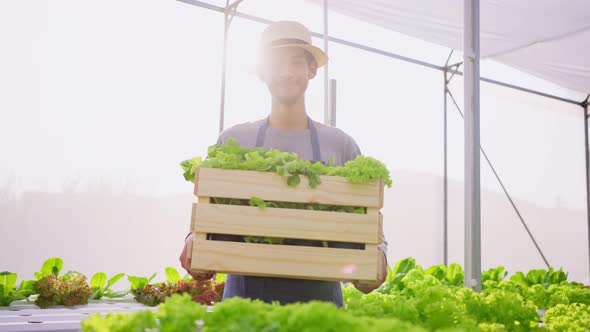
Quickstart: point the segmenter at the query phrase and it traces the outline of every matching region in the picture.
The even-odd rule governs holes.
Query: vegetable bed
[[[14,331],[28,320],[40,319],[40,312],[47,311],[48,324],[39,324],[39,329],[55,324],[57,318],[67,319],[79,314],[78,319],[86,317],[79,326],[82,331],[144,331],[148,328],[152,331],[193,331],[199,329],[203,331],[533,331],[587,331],[590,324],[590,289],[580,283],[568,281],[565,271],[550,269],[515,273],[509,277],[503,266],[483,272],[483,289],[479,294],[462,286],[463,272],[459,264],[441,265],[423,268],[410,258],[399,261],[388,272],[387,281],[374,292],[364,295],[349,284],[343,286],[344,308],[339,308],[329,303],[314,302],[284,306],[237,298],[211,302],[212,306],[205,305],[187,284],[191,282],[189,277],[181,278],[173,268],[166,268],[166,282],[151,283],[147,277],[127,276],[128,290],[108,290],[108,280],[101,286],[101,278],[93,277],[89,284],[85,276],[76,274],[77,289],[92,289],[92,294],[75,290],[74,294],[85,293],[87,304],[73,304],[69,300],[60,305],[52,304],[45,310],[33,305],[39,298],[36,285],[45,278],[48,271],[59,280],[69,273],[60,275],[61,259],[53,258],[45,262],[43,270],[36,273],[37,280],[26,280],[17,285],[12,274],[3,272],[0,284],[3,303],[13,304],[0,309],[0,331]],[[51,294],[63,294],[63,284],[52,283],[49,290]],[[208,284],[219,286],[223,284],[223,274]],[[138,300],[150,305],[149,309],[142,308]],[[116,294],[117,298],[110,299],[103,294]],[[91,295],[100,296],[105,300],[93,300]],[[8,296],[22,299],[9,302]],[[541,320],[540,310],[547,310]],[[34,316],[18,316],[17,312]],[[76,310],[62,311],[70,306]],[[201,290],[208,285],[201,284]],[[31,292],[27,287],[32,284]]]
[[[389,269],[385,283],[367,296],[348,284],[343,285],[344,307],[338,308],[332,303],[315,302],[284,305],[234,298],[221,301],[224,287],[224,274],[217,274],[214,280],[195,281],[188,274],[183,277],[172,267],[166,267],[166,282],[153,282],[156,273],[148,277],[127,275],[128,289],[114,289],[126,275],[122,273],[109,277],[101,271],[89,278],[76,271],[62,272],[63,260],[50,257],[32,279],[19,282],[16,273],[0,272],[0,331],[34,330],[18,312],[40,317],[45,309],[51,319],[70,317],[70,324],[83,316],[59,310],[73,308],[88,316],[79,326],[82,331],[261,331],[447,331],[590,331],[590,289],[580,283],[569,281],[564,271],[555,269],[517,272],[510,277],[503,267],[489,269],[482,274],[482,292],[463,287],[464,274],[460,265],[421,267],[411,258],[402,259]],[[382,206],[362,203],[361,199],[346,202],[314,199],[286,200],[276,193],[265,193],[267,182],[259,192],[251,188],[238,196],[231,194],[245,187],[235,188],[226,193],[204,190],[197,181],[196,193],[200,200],[193,212],[193,231],[200,233],[193,254],[193,263],[208,253],[197,248],[207,242],[223,242],[256,248],[278,250],[282,247],[295,247],[299,250],[343,250],[363,252],[377,243],[374,238],[361,241],[346,234],[362,232],[352,228],[334,238],[322,235],[311,239],[317,242],[315,247],[288,245],[297,229],[284,230],[290,224],[284,222],[281,227],[268,223],[268,231],[236,230],[240,225],[220,224],[219,211],[241,215],[253,214],[252,222],[266,216],[276,223],[282,224],[278,215],[287,210],[298,219],[303,212],[317,217],[313,223],[321,224],[324,216],[337,213],[342,227],[369,227],[365,235],[376,236],[376,210],[368,211]],[[210,146],[206,160],[195,158],[182,163],[185,179],[192,182],[200,171],[218,175],[219,181],[227,181],[227,172],[256,172],[257,176],[269,176],[286,190],[291,186],[293,192],[316,193],[328,190],[330,177],[339,177],[343,187],[376,183],[391,185],[389,173],[383,164],[372,158],[361,156],[340,167],[301,160],[295,155],[274,150],[241,148],[231,139],[228,144]],[[211,261],[194,265],[195,269],[224,270]],[[362,244],[364,250],[335,248],[334,243]],[[212,187],[222,191],[243,180],[234,178],[227,184]],[[352,275],[339,276],[330,271],[321,277],[345,280]],[[319,233],[336,228],[329,219],[327,229],[313,231]],[[215,236],[229,236],[234,238],[220,241]],[[200,212],[196,207],[201,203],[206,206]],[[51,324],[39,324],[40,331]],[[306,277],[318,277],[316,271]],[[105,306],[113,305],[113,310],[105,310]],[[368,216],[367,223],[357,222]],[[337,254],[348,259],[342,251]],[[105,315],[106,311],[119,311]],[[265,254],[261,249],[256,255]],[[118,306],[110,303],[128,304]],[[299,225],[303,228],[315,226]]]

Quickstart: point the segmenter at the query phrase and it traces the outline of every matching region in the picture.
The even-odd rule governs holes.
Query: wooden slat
[[[377,236],[378,240],[377,244],[367,244],[365,247],[366,250],[374,253],[374,258],[376,261],[376,279],[379,280],[381,276],[381,270],[382,264],[381,253],[378,246],[381,241],[382,233],[382,216],[377,208],[367,208],[367,215],[371,216],[376,218],[378,222]]]
[[[370,244],[366,245],[365,249],[367,253],[371,253],[370,258],[371,256],[371,261],[375,263],[374,267],[372,268],[375,269],[371,272],[373,272],[375,276],[375,280],[376,282],[378,275],[379,277],[380,259],[380,253],[378,249],[378,245],[374,244]]]
[[[376,282],[377,262],[375,258],[376,253],[372,250],[359,250],[279,245],[268,245],[249,243],[213,241],[206,240],[193,243],[193,268],[233,274],[267,276],[302,279],[323,280],[339,280],[344,281],[359,280],[367,282]]]
[[[208,206],[210,202],[210,197],[203,196],[198,198],[198,204],[193,203],[192,209],[191,222],[191,230],[194,235],[193,240],[189,249],[189,255],[191,255],[191,271],[198,273],[207,273],[210,271],[203,270],[199,270],[194,268],[194,261],[192,257],[194,250],[193,250],[195,242],[200,242],[206,240],[207,234],[203,233],[199,233],[194,231],[195,227],[195,223],[196,217],[197,206],[201,205],[202,206]]]
[[[206,234],[202,233],[195,233],[192,244],[191,243],[192,247],[190,248],[192,256],[191,257],[191,271],[195,273],[207,273],[211,272],[210,270],[200,269],[196,267],[196,263],[195,262],[199,257],[201,255],[200,252],[196,251],[195,248],[197,244],[206,241]]]
[[[198,197],[198,203],[200,204],[194,203],[192,204],[191,217],[191,229],[190,227],[191,232],[195,232],[195,223],[197,219],[196,216],[197,210],[197,206],[202,206],[209,205],[211,201],[210,197],[204,196],[200,196],[202,197]]]
[[[382,208],[384,204],[384,183],[382,180],[378,182],[379,190],[379,208]]]
[[[197,204],[195,203],[192,204],[191,215],[191,220],[190,231],[193,232],[195,231],[196,219]]]
[[[270,201],[298,202],[303,203],[315,203],[335,205],[373,207],[381,208],[383,204],[383,182],[377,181],[367,184],[353,184],[343,177],[321,176],[322,183],[314,189],[309,187],[307,177],[301,175],[301,183],[296,187],[287,187],[286,179],[273,173],[205,168],[198,168],[195,173],[195,195],[201,196],[248,199],[254,196]]]
[[[256,207],[214,204],[194,204],[193,223],[192,232],[275,237],[300,239],[377,244],[379,240],[377,236],[378,230],[379,218],[377,214],[372,215],[335,212],[272,208],[261,209]]]

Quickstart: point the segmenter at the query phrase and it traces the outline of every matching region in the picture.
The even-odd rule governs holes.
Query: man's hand
[[[387,267],[385,255],[381,250],[379,250],[380,254],[381,263],[379,265],[381,271],[378,275],[378,280],[374,283],[369,284],[360,282],[358,281],[354,281],[353,284],[357,290],[361,291],[365,294],[367,294],[378,288],[385,280],[387,275]]]
[[[191,263],[191,257],[187,254],[192,248],[192,243],[194,238],[194,234],[190,234],[188,238],[186,239],[184,247],[180,256],[180,261],[182,266],[187,272],[190,275],[196,280],[201,281],[211,279],[215,273],[214,272],[200,273],[195,273],[190,271]]]

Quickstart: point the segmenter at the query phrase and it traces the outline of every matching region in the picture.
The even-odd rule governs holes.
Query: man
[[[218,143],[224,143],[232,136],[244,147],[252,149],[258,147],[273,148],[295,153],[305,160],[327,162],[331,160],[336,165],[341,165],[359,155],[360,151],[354,140],[341,130],[311,120],[307,115],[305,105],[305,94],[309,80],[316,76],[317,69],[326,63],[328,59],[321,49],[311,45],[311,35],[308,29],[296,22],[284,21],[271,24],[263,32],[260,44],[257,75],[267,86],[272,98],[272,108],[268,118],[231,127],[220,134]],[[267,302],[278,301],[282,304],[315,300],[328,301],[342,307],[342,291],[339,282],[231,275],[228,274],[223,299],[236,296],[262,300]],[[373,284],[354,283],[355,287],[366,294],[377,288],[384,280],[386,273],[386,243],[383,238],[379,247],[383,270],[382,279]],[[195,279],[204,280],[211,278],[213,273],[198,274],[190,272],[190,260],[186,254],[193,238],[191,233],[185,240],[185,245],[180,258],[182,265]],[[308,241],[307,245],[322,245]]]

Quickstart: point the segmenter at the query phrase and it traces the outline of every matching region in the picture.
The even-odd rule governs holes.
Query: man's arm
[[[378,288],[385,280],[387,276],[387,248],[388,244],[385,238],[382,222],[379,226],[380,242],[378,246],[379,256],[379,269],[376,283],[371,284],[367,284],[359,282],[353,282],[353,285],[360,291],[366,294]],[[351,136],[348,148],[347,146],[348,154],[347,159],[351,160],[362,154],[360,149],[352,137]]]
[[[194,236],[190,229],[184,240],[185,244],[182,252],[179,258],[182,266],[195,280],[207,280],[212,278],[215,274],[215,272],[205,273],[194,273],[190,271],[191,265],[191,256],[189,252],[192,248],[192,243]],[[216,144],[220,144],[223,142],[222,133],[218,137]]]
[[[224,140],[225,139],[221,136],[223,136],[223,131],[221,134],[220,133],[216,142],[216,144],[222,144],[222,143]],[[192,233],[192,230],[189,229],[188,233],[185,238],[185,243],[189,237]]]
[[[349,136],[349,141],[346,148],[347,151],[346,156],[347,154],[346,160],[353,160],[358,156],[362,154],[361,150],[353,138]],[[388,244],[385,237],[383,230],[382,224],[379,225],[380,229],[379,231],[381,235],[380,241],[379,248],[385,257],[385,268],[387,265],[387,252]]]
[[[192,233],[186,238],[184,247],[179,259],[183,268],[196,280],[200,280],[201,281],[210,279],[214,276],[215,272],[199,273],[195,273],[191,271],[191,257],[190,252],[192,249],[192,244],[194,236]]]
[[[380,243],[378,247],[385,257],[385,266],[389,265],[388,264],[387,255],[388,248],[388,244],[383,233],[382,228],[382,224],[380,225],[381,229],[381,234]]]
[[[382,229],[382,224],[380,224],[381,243],[378,245],[379,259],[377,281],[369,284],[356,281],[353,284],[357,290],[367,294],[378,288],[385,280],[387,276],[387,258],[386,254],[387,250],[387,243],[385,240]]]

